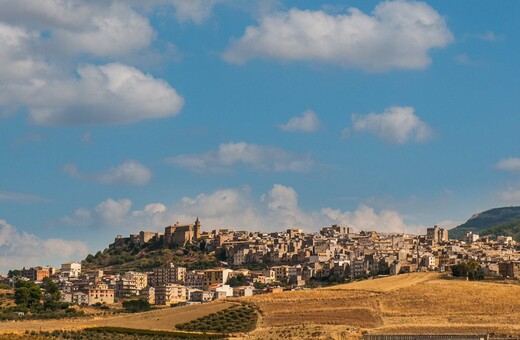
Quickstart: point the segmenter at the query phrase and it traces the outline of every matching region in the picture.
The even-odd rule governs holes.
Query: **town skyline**
[[[0,273],[9,268],[78,259],[103,248],[114,235],[125,235],[140,230],[156,230],[175,223],[191,223],[199,216],[204,227],[267,232],[299,227],[311,233],[333,224],[380,232],[421,234],[434,225],[448,229],[465,222],[472,214],[496,207],[520,205],[520,154],[517,146],[520,102],[516,93],[520,55],[519,3],[474,1],[470,9],[465,3],[449,1],[266,1],[259,4],[241,0],[159,1],[146,2],[110,0],[105,2],[0,0],[0,161]]]

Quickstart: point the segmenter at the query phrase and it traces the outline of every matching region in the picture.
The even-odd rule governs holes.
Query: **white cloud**
[[[99,212],[101,205],[103,210],[111,212],[105,223],[110,221],[112,226],[118,226],[132,233],[142,230],[161,230],[166,226],[176,222],[189,223],[199,217],[206,229],[229,227],[239,229],[263,231],[275,231],[298,226],[308,231],[317,231],[323,226],[339,223],[354,227],[356,231],[367,230],[374,230],[382,232],[400,232],[419,233],[424,232],[425,226],[408,224],[399,212],[389,209],[376,210],[366,205],[360,205],[355,211],[343,211],[326,207],[318,210],[306,211],[299,206],[298,199],[298,194],[293,188],[276,183],[268,192],[257,198],[253,196],[249,187],[237,188],[224,188],[211,193],[202,193],[194,197],[185,197],[169,207],[161,203],[153,203],[146,205],[144,209],[130,211],[131,202],[107,200],[99,204],[97,208],[90,212],[80,208],[75,214],[90,217],[91,225],[95,225],[94,220],[100,221]],[[78,219],[77,225],[84,225],[82,219]]]
[[[427,124],[414,114],[414,108],[410,107],[391,107],[386,109],[383,113],[373,113],[366,115],[352,114],[353,129],[356,131],[372,133],[376,135],[382,140],[397,144],[403,144],[410,141],[422,142],[428,139],[432,136],[432,131]]]
[[[212,13],[213,7],[217,4],[223,2],[220,0],[188,0],[190,1],[182,0],[171,0],[171,2],[175,8],[176,17],[180,21],[185,21],[190,20],[198,24],[200,24],[208,18],[209,18]]]
[[[46,39],[41,37],[43,31],[31,30],[22,26],[10,25],[0,22],[0,78],[4,81],[0,82],[0,108],[6,112],[15,111],[20,108],[26,108],[31,122],[40,125],[126,124],[148,119],[162,118],[178,114],[183,106],[183,98],[166,82],[143,72],[134,67],[115,62],[102,65],[83,64],[77,68],[74,75],[67,68],[72,60],[65,62],[60,59],[62,55],[58,57],[54,56],[44,48],[38,48]],[[118,49],[115,43],[94,41],[91,45],[100,47],[104,44]],[[112,52],[99,50],[100,54],[109,56]],[[114,39],[120,39],[117,32]],[[128,52],[123,47],[122,52]],[[125,26],[118,29],[125,30]],[[48,48],[55,52],[55,48]],[[75,37],[70,40],[80,39]],[[105,37],[105,33],[100,34]]]
[[[146,119],[161,118],[175,115],[180,112],[183,105],[183,98],[167,83],[142,72],[136,68],[116,63],[112,63],[100,66],[90,65],[83,66],[78,69],[79,78],[45,82],[36,88],[32,98],[27,98],[30,118],[33,123],[41,125],[73,125],[96,124],[118,124],[131,123]]]
[[[328,14],[323,11],[302,10],[294,8],[286,12],[280,12],[267,15],[261,19],[258,26],[249,26],[241,38],[232,42],[230,47],[223,56],[228,62],[243,63],[252,58],[269,58],[290,61],[318,61],[331,63],[374,71],[380,71],[397,68],[410,69],[418,69],[427,67],[432,62],[428,54],[431,49],[444,47],[454,40],[443,17],[424,2],[398,0],[381,2],[370,16],[355,8],[350,8],[346,14]]]
[[[125,198],[116,200],[109,198],[97,204],[95,208],[91,210],[84,208],[77,208],[72,215],[61,217],[59,221],[53,224],[58,224],[70,226],[76,226],[100,228],[101,227],[119,227],[124,226],[132,205],[132,201]]]
[[[167,209],[165,205],[161,203],[151,203],[146,205],[144,209],[141,211],[133,211],[132,214],[134,216],[143,216],[147,215],[160,214],[166,212]]]
[[[516,172],[520,171],[520,158],[511,157],[500,160],[496,165],[496,169],[502,170]]]
[[[282,130],[287,131],[315,132],[320,126],[320,122],[315,112],[311,110],[307,110],[300,116],[292,117],[287,124],[281,125],[279,126]]]
[[[361,205],[353,212],[345,212],[335,209],[325,208],[320,212],[332,221],[336,221],[341,224],[352,226],[359,231],[360,230],[373,230],[389,232],[416,232],[422,227],[414,226],[407,226],[403,217],[397,211],[389,210],[382,210],[377,214],[374,209],[365,205]]]
[[[24,193],[5,191],[1,191],[0,189],[0,201],[9,201],[25,203],[34,202],[50,202],[50,200],[46,198],[37,195]]]
[[[91,180],[103,184],[115,184],[139,186],[147,184],[150,180],[152,176],[151,170],[137,161],[129,160],[101,172],[86,174],[80,172],[75,164],[69,164],[65,165],[64,170],[68,175],[72,177],[87,180]]]
[[[59,52],[66,55],[84,53],[99,57],[118,56],[148,47],[155,37],[155,32],[146,18],[134,10],[124,2],[116,1],[109,1],[97,2],[76,0],[68,1],[40,0],[36,3],[29,0],[1,0],[2,11],[0,15],[0,20],[14,26],[26,27],[30,30],[48,33],[44,39],[38,38],[38,43],[53,53]]]
[[[97,205],[94,210],[96,214],[103,224],[107,226],[115,225],[119,225],[123,222],[125,217],[128,213],[132,205],[132,201],[128,199],[124,199],[114,200],[109,198]]]
[[[281,172],[285,171],[298,172],[302,172],[309,171],[313,165],[313,161],[307,156],[298,154],[273,146],[264,146],[252,144],[248,144],[244,142],[221,144],[217,150],[210,150],[201,154],[193,154],[181,155],[170,157],[165,160],[168,163],[194,171],[199,172],[221,172],[230,171],[234,165],[244,165],[260,171],[274,171]]]
[[[13,226],[9,224],[4,220],[0,220],[0,273],[5,273],[10,269],[19,269],[23,267],[27,267],[50,264],[55,265],[68,260],[79,260],[88,254],[88,249],[85,243],[80,241],[71,241],[53,238],[47,239],[41,239],[34,235],[19,231]]]

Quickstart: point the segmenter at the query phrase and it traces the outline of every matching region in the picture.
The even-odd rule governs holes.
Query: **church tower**
[[[198,217],[197,217],[194,225],[193,236],[195,240],[200,239],[201,229],[200,221]]]

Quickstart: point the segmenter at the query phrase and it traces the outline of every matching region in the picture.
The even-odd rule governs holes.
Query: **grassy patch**
[[[175,327],[180,330],[189,331],[203,331],[223,333],[227,333],[248,332],[254,330],[256,326],[258,318],[258,312],[255,306],[245,303],[240,305],[231,307],[221,311],[204,316],[186,323],[177,324]]]

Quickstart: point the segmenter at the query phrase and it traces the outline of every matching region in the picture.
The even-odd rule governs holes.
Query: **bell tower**
[[[195,240],[199,239],[200,238],[201,230],[201,226],[199,218],[197,217],[194,225],[193,236]]]

